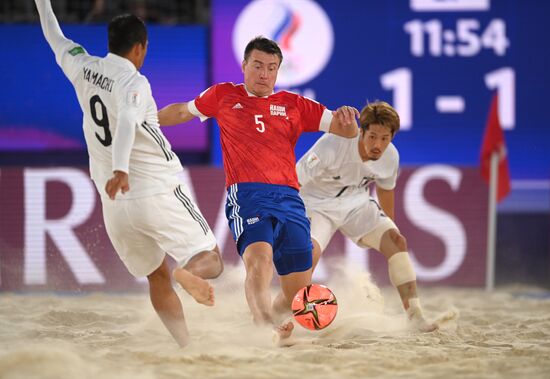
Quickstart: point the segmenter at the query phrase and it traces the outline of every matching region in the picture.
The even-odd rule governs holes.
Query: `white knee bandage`
[[[416,280],[416,275],[413,267],[410,261],[409,256],[407,252],[398,252],[389,258],[388,262],[388,266],[389,276],[391,283],[396,287],[403,284]]]

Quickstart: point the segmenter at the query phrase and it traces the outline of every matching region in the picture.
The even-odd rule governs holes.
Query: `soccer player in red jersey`
[[[312,250],[309,221],[306,217],[304,205],[298,193],[299,186],[296,173],[294,148],[299,136],[303,132],[323,131],[350,138],[357,136],[358,128],[356,117],[360,114],[354,107],[344,106],[332,111],[315,101],[287,91],[273,92],[283,54],[276,42],[263,37],[255,37],[245,48],[242,70],[244,74],[244,84],[222,83],[214,85],[189,102],[169,105],[159,111],[159,121],[162,126],[180,124],[197,117],[203,121],[210,117],[215,118],[219,124],[227,191],[226,215],[246,270],[245,293],[255,323],[261,325],[273,325],[282,339],[290,336],[294,325],[289,321],[277,326],[274,315],[289,311],[292,299],[298,290],[311,282],[312,268]],[[282,292],[271,305],[270,285],[273,273],[273,263],[279,275]]]

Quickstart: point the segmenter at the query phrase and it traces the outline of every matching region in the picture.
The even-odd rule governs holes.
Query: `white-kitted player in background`
[[[305,203],[307,214],[311,222],[311,233],[313,245],[313,268],[337,229],[360,247],[376,249],[387,258],[390,281],[397,288],[408,317],[416,328],[423,331],[432,331],[438,327],[428,322],[424,318],[417,293],[416,275],[408,254],[406,241],[394,222],[394,192],[399,164],[399,155],[397,149],[391,142],[400,127],[399,115],[389,104],[383,102],[374,102],[364,107],[360,114],[360,132],[357,137],[349,139],[327,134],[323,135],[307,153],[297,162],[297,172],[300,185],[300,194]],[[374,182],[379,203],[370,196],[369,185]]]
[[[185,185],[177,176],[184,169],[158,126],[157,109],[148,80],[137,71],[142,67],[147,51],[147,28],[137,16],[127,14],[115,17],[108,25],[108,41],[109,53],[103,58],[89,55],[83,47],[64,37],[48,0],[35,0],[45,38],[55,54],[56,60],[74,87],[83,113],[83,128],[88,151],[91,177],[101,197],[105,226],[113,246],[131,274],[137,277],[146,276],[149,282],[151,300],[154,308],[167,328],[180,346],[188,344],[189,336],[180,300],[173,288],[166,253],[173,257],[178,264],[172,276],[199,304],[214,305],[214,290],[205,279],[218,277],[224,269],[215,238]]]

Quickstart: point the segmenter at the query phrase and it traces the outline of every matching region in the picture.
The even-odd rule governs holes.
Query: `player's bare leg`
[[[296,272],[280,276],[281,291],[276,298],[272,305],[273,313],[278,317],[284,319],[284,316],[291,314],[291,305],[294,297],[299,290],[308,285],[311,284],[312,270],[311,268],[302,272]],[[293,323],[286,318],[286,320],[281,322],[281,327],[280,325],[277,330],[279,339],[275,342],[281,346],[285,345],[285,339],[288,339],[291,335],[294,327]]]
[[[272,306],[273,314],[280,318],[284,318],[286,316],[291,314],[291,307],[292,301],[297,292],[304,287],[311,284],[312,268],[302,272],[296,272],[280,276],[281,291],[275,299]]]
[[[312,271],[313,273],[315,269],[321,256],[322,252],[321,248],[318,242],[313,237],[312,239],[312,243],[313,247],[312,252]]]
[[[431,332],[438,328],[436,324],[427,321],[424,317],[418,296],[417,291],[416,275],[408,257],[406,239],[395,229],[390,229],[383,234],[380,244],[380,251],[388,260],[388,268],[390,276],[390,280],[397,290],[400,296],[403,306],[412,325],[416,329],[423,332]]]
[[[204,251],[192,257],[189,261],[183,268],[195,275],[200,277],[204,279],[213,279],[219,277],[223,271],[224,267],[218,245],[213,250],[209,251]]]
[[[416,281],[412,281],[396,287],[398,291],[409,320],[414,328],[422,332],[431,332],[437,329],[437,325],[426,320],[422,312],[422,310],[416,289]]]
[[[245,288],[245,295],[255,324],[259,325],[274,324],[271,312],[271,301],[270,286],[273,275],[272,254],[272,249],[271,245],[265,242],[256,242],[247,246],[242,256],[246,271]]]
[[[275,339],[277,344],[282,345],[281,340],[287,339],[291,335],[294,325],[290,322],[277,323],[274,319],[272,312],[270,287],[273,275],[272,253],[272,249],[271,245],[265,242],[257,242],[249,245],[243,254],[243,261],[245,265],[246,272],[245,287],[245,295],[255,324],[272,326],[275,333]]]
[[[292,299],[291,297],[289,304],[288,299],[285,299],[283,292],[280,292],[277,296],[273,303],[273,309],[274,315],[280,319],[284,318],[291,313],[290,306]],[[316,240],[312,238],[312,243],[313,247],[312,252],[312,266],[311,273],[309,278],[309,282],[301,287],[297,288],[292,296],[294,296],[298,290],[311,283],[311,276],[314,271],[321,256],[322,252],[321,248],[319,244]]]
[[[189,335],[185,320],[182,306],[180,300],[172,286],[170,274],[168,265],[165,259],[161,265],[154,272],[147,276],[149,283],[150,296],[153,307],[165,326],[179,345],[182,347],[189,343]]]
[[[210,279],[218,277],[223,270],[223,265],[217,245],[213,251],[204,251],[196,255],[183,267],[174,269],[173,274],[174,279],[179,283],[181,287],[193,297],[198,303],[210,306],[214,305],[215,300],[213,287],[204,279]]]

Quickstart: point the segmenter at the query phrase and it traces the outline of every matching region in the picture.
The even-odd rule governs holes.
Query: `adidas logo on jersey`
[[[232,108],[233,109],[243,109],[243,107],[240,103],[236,103]]]

